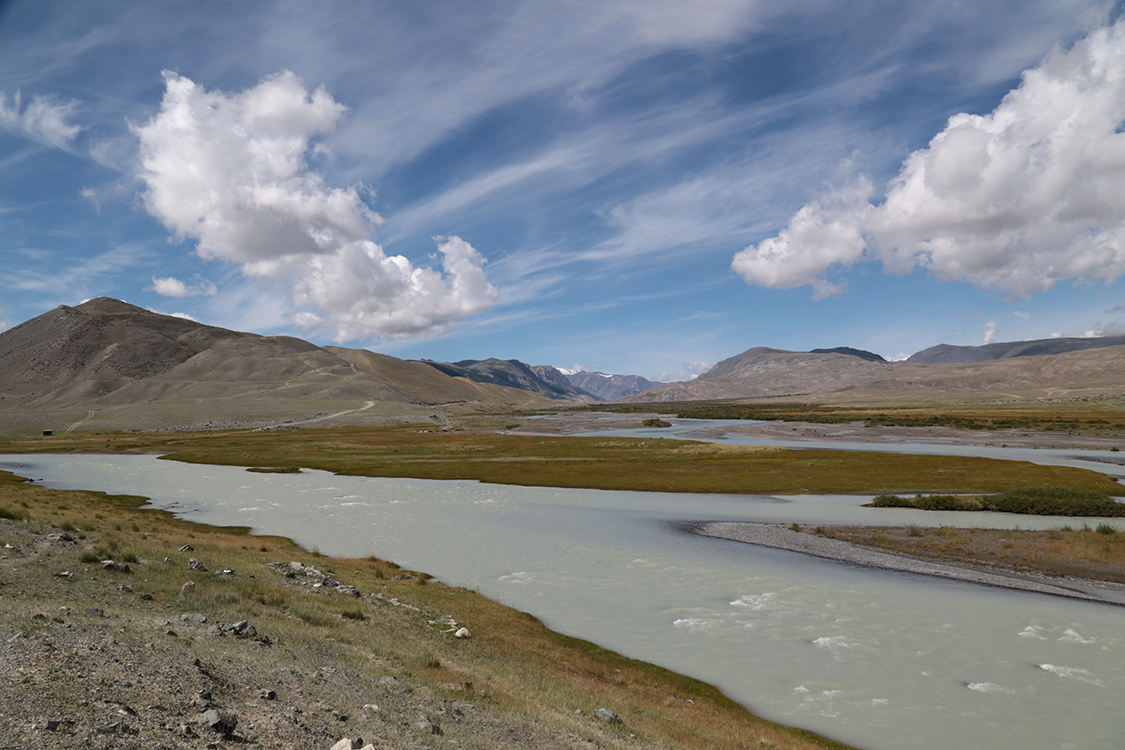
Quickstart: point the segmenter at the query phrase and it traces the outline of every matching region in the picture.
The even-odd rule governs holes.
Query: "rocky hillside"
[[[1117,345],[1053,354],[1023,355],[985,361],[921,364],[915,361],[892,363],[846,353],[794,352],[758,347],[721,362],[692,382],[665,384],[623,400],[632,402],[732,399],[775,399],[821,401],[858,401],[915,399],[1024,400],[1063,398],[1125,399],[1125,346]]]
[[[911,356],[907,361],[918,364],[967,363],[1019,357],[1047,355],[1125,345],[1125,336],[1117,337],[1087,338],[1056,338],[1016,342],[993,343],[981,346],[958,346],[942,344],[923,350]]]
[[[612,402],[617,401],[655,387],[659,384],[640,376],[612,374],[598,372],[580,371],[566,374],[565,376],[570,384],[586,392],[600,400]]]
[[[518,360],[504,360],[491,358],[484,360],[467,360],[451,363],[422,360],[422,362],[452,377],[524,390],[556,400],[566,400],[586,403],[596,401],[592,396],[572,386],[557,369],[547,366],[532,367]]]
[[[427,366],[361,350],[317,346],[297,338],[261,336],[204,325],[189,320],[156,314],[116,300],[101,297],[75,307],[62,306],[0,334],[0,433],[72,428],[78,421],[103,429],[149,429],[266,426],[296,422],[388,419],[443,420],[448,409],[534,408],[548,401],[537,393],[447,376]]]

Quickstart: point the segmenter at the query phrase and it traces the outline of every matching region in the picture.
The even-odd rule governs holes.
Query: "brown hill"
[[[0,334],[0,431],[11,433],[45,429],[72,429],[79,421],[88,429],[155,429],[256,426],[316,421],[335,423],[395,419],[444,421],[446,411],[538,406],[547,400],[531,393],[449,377],[421,363],[412,363],[366,351],[317,346],[297,338],[262,336],[203,325],[189,320],[156,314],[116,300],[101,297],[75,307],[62,306]]]
[[[1052,398],[1125,398],[1125,346],[1109,346],[1101,348],[964,363],[919,364],[914,362],[878,362],[846,354],[805,353],[756,347],[719,363],[696,380],[662,385],[623,400],[632,402],[734,399],[772,399],[849,402],[928,399],[969,401],[990,400],[1018,401]]]

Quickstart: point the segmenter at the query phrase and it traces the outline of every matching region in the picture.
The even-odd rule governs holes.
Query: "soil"
[[[77,552],[93,545],[57,528],[0,519],[0,707],[0,748],[186,748],[255,747],[328,750],[343,738],[361,739],[377,748],[587,748],[589,742],[491,706],[487,696],[474,692],[471,684],[452,684],[440,690],[387,677],[373,678],[371,669],[348,668],[329,653],[338,644],[326,642],[323,649],[299,648],[252,626],[215,622],[192,610],[189,597],[181,604],[161,604],[146,595],[144,567],[162,562],[141,560],[128,572],[103,569],[99,562],[79,568],[73,564]],[[274,586],[292,588],[303,585],[266,566],[252,574]],[[231,715],[238,721],[227,731],[212,729],[207,721]]]

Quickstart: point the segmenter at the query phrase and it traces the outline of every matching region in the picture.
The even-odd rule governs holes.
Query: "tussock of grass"
[[[1067,487],[1024,487],[1000,493],[977,497],[961,497],[950,495],[918,495],[912,499],[889,494],[879,495],[868,506],[877,507],[913,508],[922,510],[955,511],[986,511],[1038,515],[1080,516],[1087,517],[1125,517],[1125,504],[1114,501],[1107,493]]]

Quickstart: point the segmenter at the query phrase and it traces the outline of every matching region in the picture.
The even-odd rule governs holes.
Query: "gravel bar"
[[[1125,606],[1125,585],[1084,579],[1047,577],[986,568],[966,564],[930,560],[871,548],[810,533],[794,531],[784,525],[740,522],[709,522],[687,526],[688,531],[702,535],[796,552],[867,567],[934,576],[1000,587],[1024,590]]]

